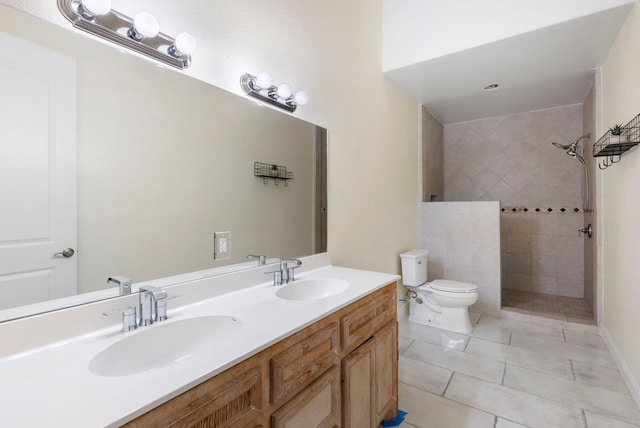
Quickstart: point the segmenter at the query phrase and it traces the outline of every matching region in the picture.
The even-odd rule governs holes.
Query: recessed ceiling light
[[[484,90],[488,90],[487,91],[498,89],[500,85],[496,83],[492,84],[490,84],[484,87]]]

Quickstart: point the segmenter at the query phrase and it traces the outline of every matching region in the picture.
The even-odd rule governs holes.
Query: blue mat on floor
[[[400,410],[398,410],[398,414],[397,415],[394,419],[390,420],[386,420],[381,422],[381,426],[384,427],[391,427],[398,426],[403,422],[407,412]]]

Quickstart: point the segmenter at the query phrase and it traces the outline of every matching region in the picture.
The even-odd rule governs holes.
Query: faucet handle
[[[112,315],[122,314],[122,326],[121,331],[126,332],[131,331],[137,328],[137,315],[135,306],[131,306],[129,307],[116,309],[111,311],[103,312],[103,316],[114,316]]]
[[[155,320],[156,322],[160,321],[164,321],[168,319],[167,312],[167,305],[168,301],[176,298],[181,296],[177,295],[167,296],[166,292],[164,297],[156,299],[155,304]]]
[[[296,265],[292,267],[288,267],[287,272],[288,270],[288,276],[289,282],[291,282],[295,281],[295,276],[294,269],[299,268],[301,264],[300,262],[300,264],[296,264]]]
[[[282,284],[282,272],[279,270],[275,271],[272,271],[264,272],[264,274],[273,274],[274,276],[273,281],[274,286],[278,286]]]
[[[156,300],[156,320],[157,322],[161,321],[165,321],[167,318],[167,300],[168,299],[164,298],[160,300]]]

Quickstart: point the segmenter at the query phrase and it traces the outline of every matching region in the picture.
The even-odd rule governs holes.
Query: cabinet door
[[[327,372],[278,410],[272,414],[271,423],[272,428],[338,428],[340,421],[340,374],[337,366],[333,366]]]
[[[397,322],[393,321],[374,334],[375,358],[375,382],[374,384],[377,416],[376,423],[386,419],[391,419],[395,417],[397,413],[398,381],[398,326]]]
[[[342,360],[342,407],[343,411],[342,424],[343,428],[359,428],[376,426],[375,391],[373,387],[375,376],[375,343],[374,339],[370,339],[356,349]]]

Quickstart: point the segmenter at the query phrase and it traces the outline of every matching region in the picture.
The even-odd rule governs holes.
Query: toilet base
[[[471,324],[468,311],[468,307],[442,307],[442,312],[437,312],[432,310],[424,304],[417,303],[414,298],[410,300],[410,310],[409,321],[419,324],[459,333],[468,334],[472,332],[473,328]]]

